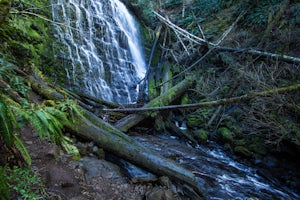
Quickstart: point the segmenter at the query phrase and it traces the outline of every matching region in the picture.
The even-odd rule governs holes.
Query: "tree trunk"
[[[195,190],[199,196],[203,195],[198,182],[194,174],[173,162],[169,160],[150,150],[139,143],[125,134],[118,131],[115,134],[113,131],[109,132],[105,130],[100,128],[87,119],[79,118],[76,124],[71,124],[66,127],[70,130],[69,131],[83,138],[94,141],[98,145],[102,148],[108,151],[113,153],[118,156],[131,162],[155,174],[160,175],[165,175],[176,181],[187,184]]]
[[[173,87],[165,93],[161,95],[154,99],[144,106],[142,108],[160,107],[161,106],[167,105],[171,103],[182,95],[193,83],[193,79],[192,77],[188,77],[175,86]],[[146,112],[142,114],[132,114],[125,117],[115,123],[114,126],[120,130],[125,132],[132,127],[136,125],[147,117],[156,115],[156,113],[150,112]]]

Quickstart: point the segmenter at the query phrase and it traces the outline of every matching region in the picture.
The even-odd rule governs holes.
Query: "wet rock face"
[[[11,1],[9,0],[0,0],[0,26],[1,24],[5,19],[5,18],[8,13],[11,6]]]

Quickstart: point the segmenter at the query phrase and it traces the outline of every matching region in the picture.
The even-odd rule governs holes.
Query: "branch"
[[[128,112],[133,113],[138,112],[159,111],[165,110],[184,109],[190,109],[201,108],[217,106],[221,105],[225,105],[235,103],[245,102],[257,97],[262,97],[266,96],[279,94],[289,92],[300,90],[300,83],[295,85],[284,87],[268,90],[260,92],[252,93],[244,95],[237,97],[228,98],[207,102],[191,104],[175,105],[174,105],[158,107],[149,107],[139,108],[119,109],[103,109],[103,111],[116,112]]]
[[[57,25],[61,25],[74,30],[79,31],[79,30],[73,27],[72,27],[60,22],[56,22],[45,17],[39,14],[38,14],[31,12],[25,10],[21,11],[14,9],[11,12],[10,10],[10,14],[16,14],[27,15],[31,15],[37,17],[41,19],[52,23]]]
[[[177,38],[178,36],[177,32],[178,33],[189,39],[194,42],[198,43],[198,44],[202,42],[202,43],[206,43],[208,45],[212,46],[203,56],[190,66],[178,74],[174,76],[170,79],[162,83],[155,87],[160,87],[166,83],[172,80],[193,68],[203,60],[214,50],[223,42],[226,37],[232,30],[240,19],[244,16],[246,12],[241,13],[233,23],[222,35],[219,39],[218,39],[216,44],[214,43],[209,42],[206,40],[198,37],[179,27],[169,21],[169,19],[163,17],[157,13],[158,12],[153,11],[159,18],[162,21],[171,28],[173,29],[176,34]]]
[[[168,19],[164,17],[158,13],[154,11],[152,11],[159,19],[169,27],[181,35],[198,44],[208,44],[212,46],[215,46],[215,44],[207,41],[206,40],[196,36],[183,29],[179,27],[173,23]]]
[[[280,60],[287,62],[298,63],[300,63],[300,58],[296,57],[294,57],[286,55],[281,55],[273,53],[256,50],[252,49],[242,48],[237,48],[223,47],[219,47],[216,49],[221,51],[236,52],[244,52],[249,54],[256,55],[260,56],[269,57]]]

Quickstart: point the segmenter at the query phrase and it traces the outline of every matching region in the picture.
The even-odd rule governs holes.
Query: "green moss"
[[[249,142],[248,146],[249,150],[250,150],[255,153],[261,155],[265,155],[267,152],[266,146],[264,142],[263,138],[257,136],[257,137],[252,138]]]
[[[249,151],[246,147],[242,146],[237,146],[234,148],[234,152],[239,155],[242,156],[247,157],[251,157],[252,155],[251,151]]]
[[[198,129],[200,130],[193,131],[194,137],[198,142],[202,143],[207,141],[208,140],[209,132],[203,129]]]
[[[53,30],[52,24],[45,20],[33,15],[24,15],[10,14],[4,23],[0,25],[0,46],[5,47],[0,49],[3,53],[10,54],[15,63],[20,66],[25,67],[31,66],[31,63],[35,64],[38,68],[42,69],[52,69],[52,65],[54,60],[54,54],[52,49],[51,42],[53,35],[49,32]],[[30,11],[41,16],[48,18],[47,16],[51,16],[51,12],[48,1],[32,1],[24,0],[24,4],[20,4],[20,6],[14,9],[23,10],[34,8],[41,8],[32,10]],[[1,5],[0,9],[2,9]]]
[[[195,127],[200,126],[205,124],[205,118],[204,120],[201,116],[197,115],[189,115],[187,119],[187,125],[190,127]]]
[[[188,104],[189,102],[188,94],[184,94],[184,95],[181,100],[181,104]]]
[[[218,129],[218,132],[220,136],[220,139],[224,142],[233,143],[235,135],[233,132],[226,127],[222,127]]]

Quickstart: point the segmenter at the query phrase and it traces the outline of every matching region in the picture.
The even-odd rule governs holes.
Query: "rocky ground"
[[[57,146],[46,140],[40,140],[36,132],[27,126],[22,130],[25,143],[30,151],[32,158],[32,166],[35,172],[40,175],[43,182],[46,187],[46,191],[47,197],[44,199],[71,199],[75,200],[86,199],[115,199],[113,200],[122,199],[143,199],[146,192],[153,188],[153,186],[149,184],[145,184],[133,183],[123,174],[118,166],[103,159],[99,159],[94,155],[90,154],[82,158],[78,161],[73,160],[71,155],[66,154]]]

